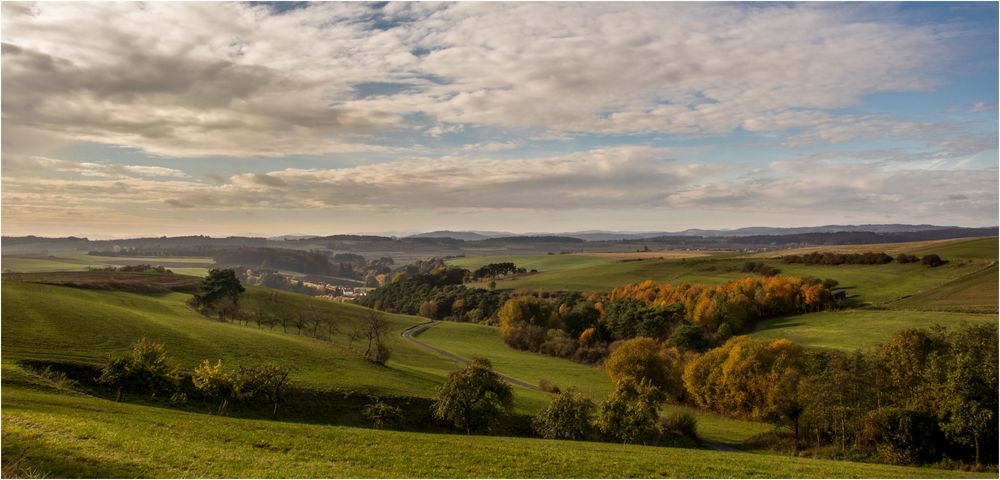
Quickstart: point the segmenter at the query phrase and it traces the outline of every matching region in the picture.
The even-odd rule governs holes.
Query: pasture
[[[896,478],[995,477],[994,473],[983,474],[789,457],[673,448],[500,437],[428,434],[229,418],[190,413],[36,389],[6,387],[3,391],[4,450],[12,459],[24,453],[25,467],[52,477],[332,477],[336,478],[417,477],[460,478],[521,477],[654,477],[819,478],[842,477]]]

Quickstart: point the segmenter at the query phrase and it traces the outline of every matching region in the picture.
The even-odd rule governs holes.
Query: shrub
[[[365,418],[373,422],[373,428],[378,429],[394,426],[399,424],[403,418],[402,410],[398,407],[392,406],[385,403],[380,399],[377,399],[372,403],[365,406],[362,413]]]
[[[564,439],[577,440],[589,438],[591,430],[591,418],[595,407],[594,403],[585,397],[573,387],[553,398],[551,403],[534,417],[532,424],[536,432],[545,439]]]
[[[677,433],[693,439],[697,439],[697,418],[692,414],[688,412],[673,412],[661,420],[661,425],[665,430]]]
[[[923,257],[921,261],[922,264],[931,267],[936,267],[947,263],[938,256],[939,255],[934,254],[930,254]]]
[[[547,379],[541,379],[538,385],[539,389],[545,392],[550,393],[559,393],[560,391],[559,387]]]
[[[110,358],[108,363],[102,370],[98,382],[112,387],[117,390],[116,401],[122,401],[128,391],[151,391],[155,393],[176,386],[178,380],[178,376],[175,368],[168,364],[168,359],[165,347],[162,343],[152,342],[140,337],[130,348],[126,353],[118,357]]]

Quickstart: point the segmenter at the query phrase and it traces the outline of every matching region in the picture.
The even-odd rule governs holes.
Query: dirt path
[[[402,338],[420,347],[431,351],[437,354],[465,365],[469,364],[470,360],[458,356],[452,353],[427,344],[414,338],[439,322],[432,320],[427,322],[409,327],[403,330],[400,334]],[[509,384],[532,390],[538,390],[537,386],[528,383],[497,372],[500,377]]]

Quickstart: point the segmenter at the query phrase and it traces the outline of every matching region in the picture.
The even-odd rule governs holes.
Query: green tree
[[[595,407],[594,403],[573,387],[557,395],[548,406],[537,414],[533,420],[533,426],[536,432],[544,438],[553,439],[561,439],[580,440],[588,437],[591,429],[591,420]]]
[[[497,424],[503,415],[509,412],[513,404],[513,392],[511,386],[503,382],[499,375],[493,371],[491,363],[485,359],[478,358],[469,363],[464,369],[451,373],[440,391],[437,399],[433,406],[434,418],[445,421],[456,428],[471,432],[489,428]]]
[[[240,296],[245,292],[233,269],[212,269],[202,282],[198,293],[194,295],[194,304],[207,309],[214,309],[220,321],[224,321],[226,316],[235,313],[238,309]]]
[[[952,332],[949,336],[951,355],[942,392],[942,400],[939,412],[942,430],[949,438],[957,443],[974,447],[977,466],[983,462],[982,444],[989,435],[996,437],[998,400],[998,336],[996,324],[968,327]]]
[[[129,390],[145,390],[158,391],[177,385],[178,377],[176,369],[169,364],[165,346],[161,343],[150,341],[143,337],[131,345],[130,349],[121,356],[110,358],[108,363],[103,369],[98,381],[116,389],[116,401],[122,401]]]
[[[614,390],[605,401],[599,404],[595,425],[602,434],[610,439],[624,443],[647,443],[657,432],[658,410],[663,401],[663,397],[659,389],[646,380],[639,382],[629,379],[617,383]]]

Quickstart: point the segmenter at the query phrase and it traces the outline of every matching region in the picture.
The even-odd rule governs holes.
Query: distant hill
[[[460,231],[440,230],[412,235],[406,238],[450,238],[471,241],[482,240],[491,238],[515,236],[516,235],[508,232],[480,231]]]

